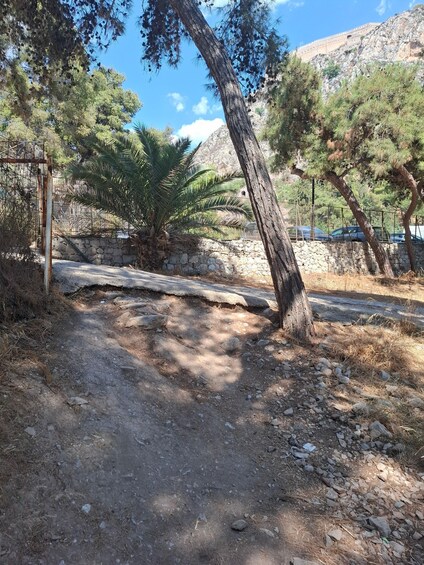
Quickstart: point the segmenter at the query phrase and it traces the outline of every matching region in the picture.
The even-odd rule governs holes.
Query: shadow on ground
[[[199,564],[281,565],[298,556],[326,564],[404,563],[420,559],[421,546],[411,535],[418,529],[414,500],[403,511],[412,524],[407,526],[392,515],[399,482],[405,495],[417,484],[413,470],[406,472],[376,441],[363,451],[359,444],[367,442],[367,433],[350,412],[350,389],[315,370],[318,360],[328,350],[302,348],[287,342],[265,317],[237,308],[221,308],[201,302],[138,292],[134,293],[169,309],[167,329],[151,332],[121,327],[116,322],[120,313],[112,292],[90,291],[81,295],[57,332],[45,344],[44,359],[53,371],[53,383],[48,388],[36,370],[12,374],[1,385],[2,450],[4,462],[0,471],[2,498],[0,556],[4,565],[21,564]],[[385,540],[367,524],[368,517],[388,513],[392,531],[400,531],[400,542],[406,545],[400,558],[393,553],[392,536]],[[390,469],[384,482],[378,477],[378,464]],[[339,542],[325,536],[336,528],[342,533]],[[230,528],[237,519],[246,521],[242,532]],[[310,454],[303,446],[309,443],[317,448]]]

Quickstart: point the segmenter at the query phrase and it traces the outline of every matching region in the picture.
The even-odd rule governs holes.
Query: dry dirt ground
[[[98,289],[81,292],[39,345],[27,343],[33,354],[13,365],[0,382],[0,559],[2,565],[216,564],[271,565],[301,564],[303,559],[322,564],[422,564],[424,560],[424,474],[419,466],[421,452],[398,444],[403,433],[415,433],[412,422],[422,421],[424,401],[419,386],[423,379],[420,364],[382,376],[378,363],[363,364],[359,375],[341,355],[334,357],[333,336],[344,336],[345,344],[356,329],[350,325],[319,323],[317,344],[306,348],[289,342],[262,312],[249,312],[239,307],[225,308],[199,301],[137,291],[125,292]],[[142,302],[141,313],[166,316],[166,325],[150,330],[128,326],[128,305],[135,299]],[[383,415],[399,404],[409,409],[410,430],[399,430]],[[414,337],[408,344],[424,355],[424,339]],[[371,426],[378,416],[381,427]]]

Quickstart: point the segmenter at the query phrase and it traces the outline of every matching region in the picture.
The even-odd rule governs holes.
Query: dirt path
[[[238,308],[220,308],[199,301],[137,292],[129,297],[143,302],[146,313],[167,313],[167,327],[147,331],[120,321],[126,306],[116,302],[116,293],[97,291],[81,296],[57,333],[47,341],[44,356],[53,374],[53,382],[47,387],[40,372],[31,369],[12,375],[1,386],[1,465],[0,562],[4,565],[214,564],[287,565],[295,558],[307,558],[321,564],[419,563],[423,555],[419,538],[420,518],[415,515],[422,492],[422,480],[412,471],[403,471],[382,445],[359,447],[367,438],[367,427],[355,437],[343,386],[326,385],[322,369],[316,369],[317,356],[287,343],[265,318]],[[384,537],[366,520],[379,515],[389,516],[390,534]],[[393,515],[397,500],[409,525],[398,525]],[[377,464],[389,470],[384,483],[377,476]],[[237,520],[244,520],[242,532],[233,530],[231,526]],[[310,454],[307,443],[316,448]]]

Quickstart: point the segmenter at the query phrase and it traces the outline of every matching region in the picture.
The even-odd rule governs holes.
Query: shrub
[[[34,234],[33,214],[29,205],[12,196],[3,194],[3,198],[0,202],[0,323],[26,318],[33,317],[43,309],[45,301],[43,289],[43,279],[40,265],[36,263],[34,253],[31,247],[31,239]]]
[[[335,61],[330,61],[328,65],[323,69],[323,75],[330,80],[337,77],[340,73],[341,70],[339,65],[334,62]]]

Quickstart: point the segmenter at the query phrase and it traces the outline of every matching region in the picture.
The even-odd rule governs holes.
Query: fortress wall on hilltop
[[[356,45],[360,42],[362,37],[368,34],[381,24],[369,23],[349,31],[344,32],[321,39],[299,48],[295,52],[302,61],[307,62],[314,58],[315,56],[332,52],[345,45],[348,46],[352,46]]]

